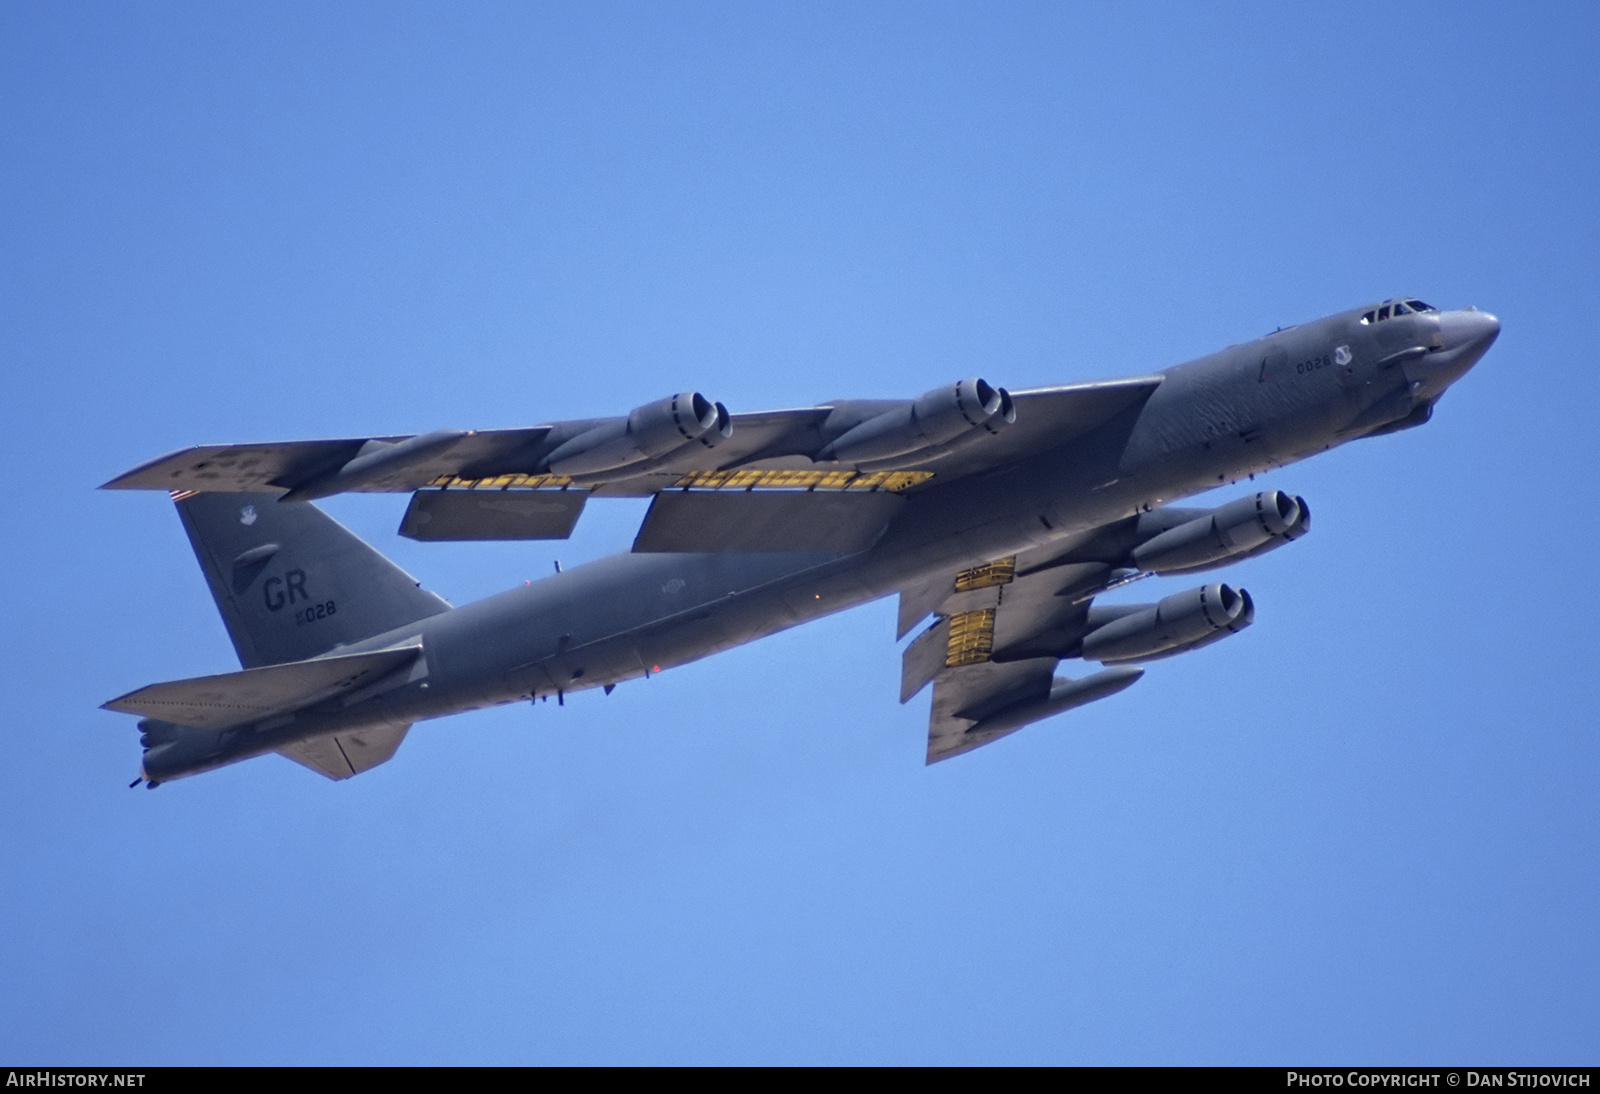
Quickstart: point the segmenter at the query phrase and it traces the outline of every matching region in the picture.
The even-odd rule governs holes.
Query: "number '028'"
[[[336,602],[331,600],[324,603],[313,605],[295,613],[295,620],[297,625],[316,622],[336,614]]]

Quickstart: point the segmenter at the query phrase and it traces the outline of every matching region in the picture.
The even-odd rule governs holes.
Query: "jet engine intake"
[[[712,402],[698,392],[683,393],[634,409],[627,417],[600,424],[560,444],[544,460],[549,473],[577,478],[643,472],[649,465],[695,443],[711,449],[732,434],[731,419],[724,405]]]
[[[960,443],[994,433],[1016,419],[1015,409],[1009,393],[978,378],[970,378],[926,393],[910,403],[859,422],[822,448],[816,459],[860,464],[875,461],[900,459],[915,454],[939,454]]]
[[[1245,628],[1254,620],[1254,605],[1247,592],[1216,582],[1165,598],[1156,604],[1139,606],[1095,629],[1082,640],[1082,657],[1104,663],[1152,660],[1199,648]]]
[[[1301,500],[1279,491],[1263,491],[1216,508],[1207,514],[1156,535],[1132,551],[1132,563],[1142,571],[1167,574],[1207,568],[1263,552],[1299,537],[1309,528],[1309,511]]]

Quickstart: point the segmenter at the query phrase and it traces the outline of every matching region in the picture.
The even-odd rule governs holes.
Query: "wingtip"
[[[191,447],[175,450],[135,466],[101,485],[98,489],[130,490],[137,489],[167,489],[163,484],[135,481],[144,473],[174,458],[195,450]]]

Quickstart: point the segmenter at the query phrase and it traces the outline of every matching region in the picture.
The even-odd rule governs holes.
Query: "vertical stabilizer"
[[[280,503],[276,493],[205,493],[195,494],[177,502],[177,509],[244,668],[302,660],[450,609],[447,601],[421,589],[413,578],[310,502]]]

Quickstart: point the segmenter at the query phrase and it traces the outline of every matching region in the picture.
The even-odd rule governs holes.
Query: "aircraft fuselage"
[[[1378,324],[1353,311],[1295,327],[1168,369],[1149,397],[1081,437],[998,470],[917,489],[877,544],[858,554],[617,554],[371,638],[337,652],[374,650],[420,639],[427,671],[359,702],[308,709],[278,723],[218,732],[212,748],[169,750],[147,777],[161,781],[231,763],[309,737],[366,726],[401,725],[484,706],[556,696],[639,678],[907,588],[916,582],[1044,545],[1064,542],[1113,521],[1316,454],[1351,439],[1421,423],[1443,389],[1480,358],[1499,329],[1492,317],[1471,311],[1398,315]]]

